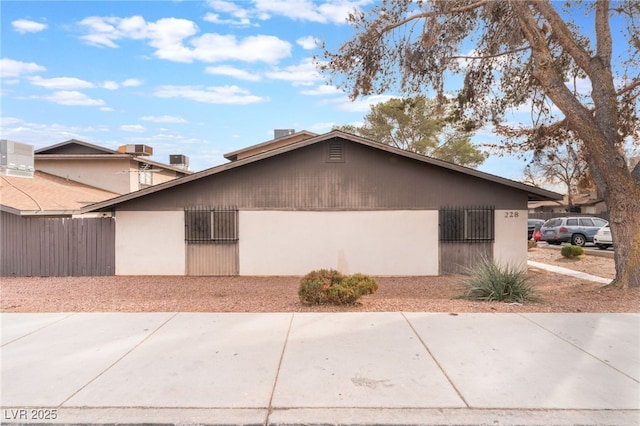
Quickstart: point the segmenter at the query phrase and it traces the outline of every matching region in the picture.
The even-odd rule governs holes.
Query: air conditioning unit
[[[0,140],[0,174],[8,176],[12,176],[33,177],[34,169],[34,149],[32,145],[6,140]]]
[[[274,129],[274,139],[277,139],[283,137],[292,135],[295,133],[295,129]]]
[[[187,170],[189,165],[189,157],[185,155],[179,154],[169,155],[170,159],[170,165],[181,168]]]
[[[153,149],[151,146],[139,144],[126,144],[128,145],[123,145],[118,148],[118,152],[140,156],[149,156],[153,155]]]

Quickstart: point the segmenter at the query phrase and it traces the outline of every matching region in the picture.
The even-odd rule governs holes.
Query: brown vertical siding
[[[388,210],[401,209],[436,210],[444,206],[477,205],[490,205],[498,209],[520,209],[527,205],[527,192],[500,184],[357,143],[344,141],[345,162],[327,162],[327,144],[331,141],[324,141],[239,167],[220,172],[194,181],[123,203],[117,207],[124,210],[150,211],[182,209],[186,206],[209,206],[232,205],[242,209],[325,210]]]
[[[229,244],[187,244],[186,259],[187,267],[186,275],[191,276],[230,276],[239,274],[239,261],[238,252],[239,248],[237,243]]]
[[[90,276],[115,275],[115,221],[111,218],[60,218],[22,217],[4,212],[0,212],[0,242],[1,246],[0,261],[0,276]]]
[[[489,259],[493,259],[493,243],[464,243],[456,242],[452,243],[440,242],[439,246],[440,256],[440,275],[455,274],[463,274],[467,272],[468,268],[472,267],[479,262],[482,258]]]

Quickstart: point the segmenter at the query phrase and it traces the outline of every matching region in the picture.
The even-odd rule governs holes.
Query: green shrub
[[[468,270],[469,276],[462,279],[462,283],[465,288],[462,298],[471,300],[517,302],[521,303],[528,302],[536,302],[540,301],[536,294],[535,290],[531,284],[525,268],[518,268],[510,265],[502,266],[497,265],[492,260],[486,259],[482,259],[476,266]]]
[[[367,275],[357,274],[346,276],[335,270],[329,270],[323,269],[321,270],[313,271],[304,276],[301,280],[298,293],[301,303],[308,305],[334,304],[339,305],[354,305],[360,297],[367,294],[373,294],[378,288],[376,281]]]
[[[582,247],[574,245],[564,245],[561,250],[561,253],[563,257],[568,258],[574,258],[580,256],[584,254],[584,251]]]

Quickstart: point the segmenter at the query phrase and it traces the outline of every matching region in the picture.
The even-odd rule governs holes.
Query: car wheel
[[[571,244],[583,247],[584,246],[586,242],[586,238],[581,234],[576,234],[572,236],[571,240]]]

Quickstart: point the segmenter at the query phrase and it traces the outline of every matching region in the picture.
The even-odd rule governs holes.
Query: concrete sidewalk
[[[287,313],[256,314],[228,313],[58,313],[54,314],[1,314],[1,412],[2,423],[131,424],[338,424],[575,425],[640,425],[640,314],[460,314],[432,313]]]

